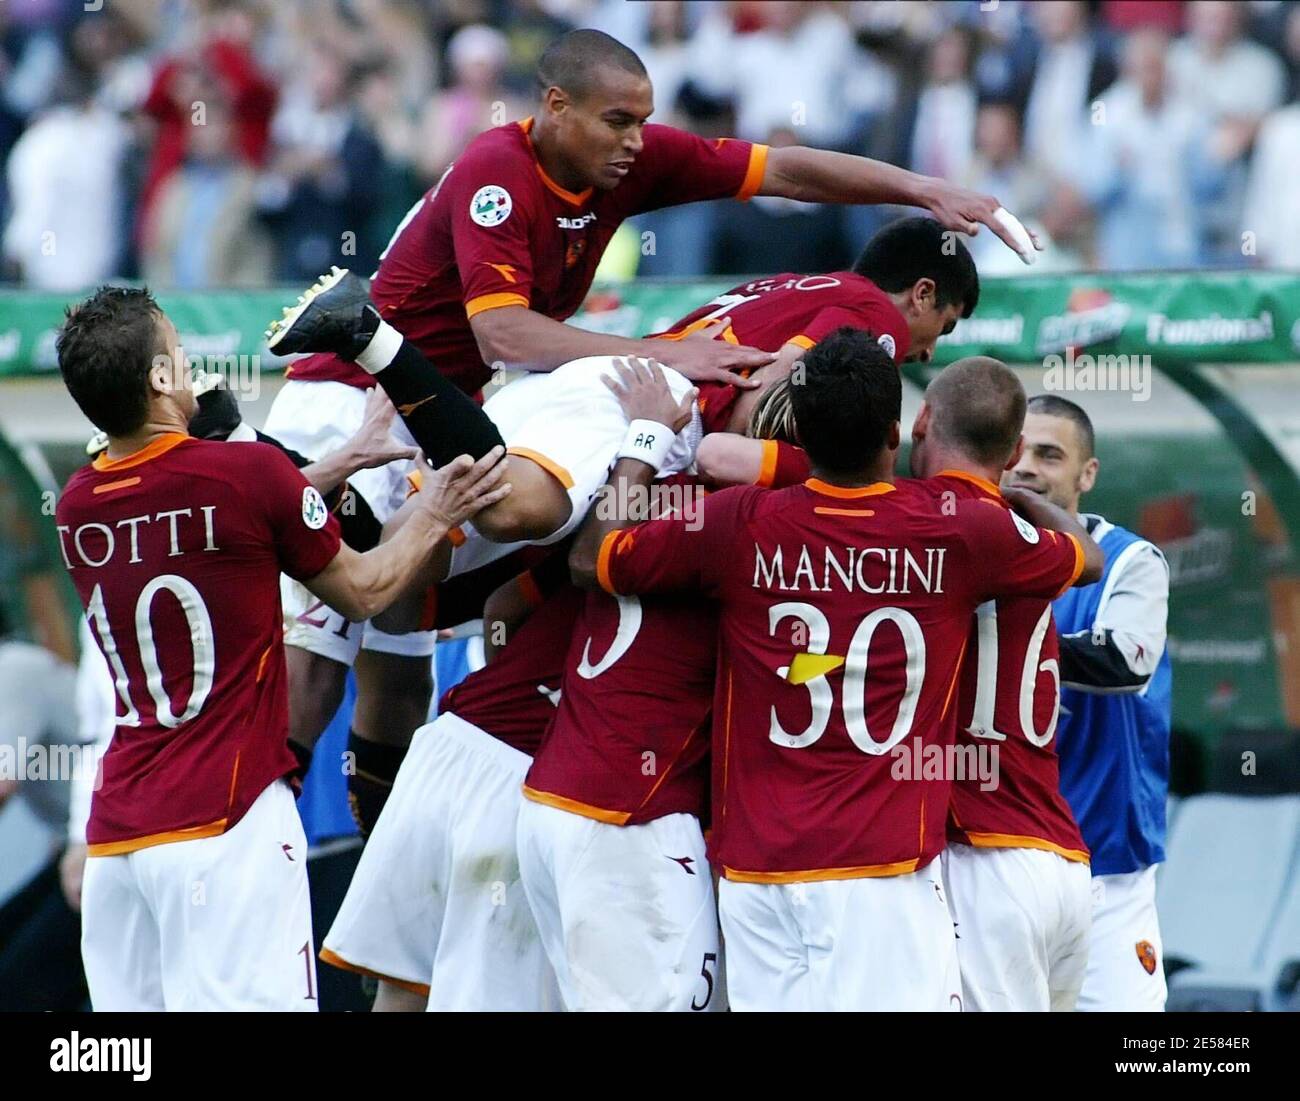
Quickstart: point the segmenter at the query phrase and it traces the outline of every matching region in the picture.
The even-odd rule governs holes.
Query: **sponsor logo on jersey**
[[[1010,515],[1017,529],[1023,538],[1030,544],[1038,544],[1040,537],[1039,530],[1015,512],[1011,510]]]
[[[561,216],[557,216],[556,220],[558,228],[565,229],[583,229],[587,225],[595,222],[598,219],[595,213],[589,212],[580,216],[572,218]]]
[[[1137,957],[1141,965],[1148,975],[1153,975],[1157,965],[1157,959],[1155,950],[1152,944],[1146,940],[1140,940],[1135,946]]]
[[[896,342],[891,334],[885,333],[878,338],[878,342],[887,352],[891,358],[896,358]]]
[[[486,185],[476,192],[470,202],[470,217],[475,224],[489,228],[500,225],[509,217],[513,206],[512,198],[506,189],[497,185]]]
[[[304,487],[302,498],[302,518],[305,525],[312,530],[318,530],[323,528],[328,519],[328,510],[320,493],[311,485]]]

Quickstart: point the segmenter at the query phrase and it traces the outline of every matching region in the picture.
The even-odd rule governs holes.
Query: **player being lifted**
[[[977,609],[957,691],[957,742],[968,765],[979,753],[997,753],[996,781],[990,787],[970,768],[954,778],[943,869],[958,936],[964,1009],[992,1011],[1072,1011],[1084,977],[1092,901],[1087,849],[1062,791],[1054,738],[1060,703],[1059,649],[1048,597],[1015,596],[985,603]],[[1006,509],[1012,499],[1029,508],[1025,490],[999,490],[998,478],[1020,460],[1027,398],[1015,374],[997,360],[976,357],[950,364],[929,385],[912,430],[911,472],[929,480],[940,503],[968,499]]]
[[[953,741],[952,698],[973,611],[984,600],[1020,593],[1047,597],[1101,569],[1100,553],[1080,527],[1059,510],[1038,510],[1069,533],[1061,537],[974,501],[942,510],[928,485],[893,481],[902,382],[890,357],[865,333],[846,330],[830,335],[806,356],[804,383],[790,388],[796,432],[813,462],[814,478],[789,489],[732,488],[712,494],[694,524],[673,517],[618,531],[593,512],[579,542],[601,535],[600,548],[577,578],[616,594],[698,592],[718,601],[722,620],[714,711],[715,855],[722,872],[719,905],[728,956],[728,989],[735,1009],[945,1009],[957,999],[958,974],[953,930],[934,859],[944,847],[950,784],[943,778],[894,779],[892,749],[907,738],[942,747]],[[646,462],[621,458],[610,478],[614,486],[652,476]]]
[[[653,88],[636,53],[599,31],[577,30],[554,41],[540,59],[537,115],[481,134],[399,226],[375,274],[373,293],[380,312],[395,331],[383,329],[360,370],[349,360],[365,345],[297,362],[268,419],[268,431],[311,459],[336,446],[355,429],[361,414],[360,398],[348,390],[373,385],[369,375],[398,357],[386,387],[400,408],[422,406],[439,446],[480,457],[499,436],[462,417],[448,391],[478,392],[498,364],[544,370],[593,354],[652,355],[694,381],[725,380],[731,370],[761,366],[773,355],[723,342],[685,339],[669,349],[586,331],[564,323],[580,306],[605,248],[622,220],[636,213],[703,199],[773,195],[814,202],[907,204],[927,209],[943,228],[969,233],[986,224],[1029,262],[1035,247],[1021,227],[1009,225],[995,198],[864,158],[799,147],[773,149],[736,140],[709,141],[646,121],[654,111]],[[370,628],[367,644],[389,654],[363,663],[353,749],[380,783],[349,778],[365,819],[376,814],[416,717],[429,703],[428,636],[391,640]],[[297,617],[289,637],[301,655],[294,661],[294,703],[306,726],[323,729],[341,695],[344,673],[362,641],[322,607],[307,615],[302,592],[290,589]],[[501,542],[552,531],[546,516],[565,505],[563,491],[538,470],[536,484],[519,485],[515,510],[484,521],[486,536]],[[438,366],[444,386],[402,385],[399,332]],[[401,469],[358,482],[377,516],[386,521],[403,482]],[[271,338],[273,351],[294,352],[293,341]],[[375,710],[380,697],[389,704],[384,718]]]
[[[374,615],[403,589],[445,531],[507,492],[490,453],[475,465],[467,456],[426,478],[407,530],[364,555],[341,545],[336,521],[287,456],[265,443],[228,444],[194,439],[185,432],[196,403],[175,328],[145,290],[105,288],[70,311],[55,346],[67,389],[90,420],[109,437],[106,451],[70,479],[56,509],[63,558],[115,681],[119,709],[87,829],[88,857],[83,886],[83,957],[93,1005],[100,1010],[225,1009],[313,1010],[316,1004],[305,838],[286,778],[298,765],[289,748],[279,577],[282,570],[357,620]]]
[[[280,333],[295,347],[348,347],[366,370],[379,365],[375,378],[395,400],[413,436],[431,455],[456,445],[472,450],[489,436],[508,442],[508,477],[517,492],[477,518],[435,562],[440,575],[461,575],[507,553],[522,541],[557,541],[578,525],[624,435],[627,424],[615,398],[599,383],[618,356],[594,356],[568,363],[550,373],[524,376],[493,396],[482,410],[454,391],[433,402],[423,397],[446,385],[407,341],[388,367],[371,357],[376,346],[397,337],[367,301],[363,282],[350,274],[302,305]],[[782,459],[806,474],[806,461],[775,443],[719,434],[745,432],[760,401],[821,336],[844,324],[870,331],[895,360],[928,359],[937,338],[975,310],[979,295],[979,278],[965,245],[929,219],[917,217],[891,223],[872,238],[852,271],[806,276],[789,273],[747,283],[692,312],[665,333],[644,342],[654,353],[714,331],[724,341],[739,340],[775,354],[775,362],[752,371],[749,388],[714,382],[700,383],[697,407],[664,465],[665,474],[686,468],[703,433],[715,434],[700,461],[714,482],[770,482]],[[678,400],[692,388],[689,380],[669,367],[664,373]],[[443,424],[453,406],[457,417],[453,425]]]

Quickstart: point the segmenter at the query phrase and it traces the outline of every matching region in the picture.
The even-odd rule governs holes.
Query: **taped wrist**
[[[617,459],[632,458],[647,463],[657,472],[661,469],[677,436],[670,427],[651,420],[637,419],[630,423],[624,440],[617,455]]]
[[[406,754],[406,748],[379,744],[362,738],[350,729],[347,744],[352,766],[348,776],[348,801],[354,819],[363,837],[368,837],[377,821],[391,791],[398,771]]]

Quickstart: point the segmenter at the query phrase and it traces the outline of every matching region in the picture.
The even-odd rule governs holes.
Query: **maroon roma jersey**
[[[278,575],[309,580],[328,565],[340,548],[338,523],[283,451],[264,443],[204,441],[173,433],[118,461],[103,455],[71,477],[58,503],[56,519],[64,559],[115,681],[117,696],[116,730],[102,763],[103,781],[93,798],[87,834],[90,855],[111,855],[178,840],[217,835],[231,829],[270,783],[296,769],[296,760],[287,745],[288,710]]]
[[[997,753],[997,771],[992,785],[969,768],[954,779],[947,832],[949,841],[984,847],[1045,849],[1077,862],[1088,862],[1089,854],[1069,806],[1060,791],[1058,759],[1055,744],[1060,695],[1059,644],[1048,598],[1022,596],[1001,598],[979,605],[958,687],[956,742],[968,759],[978,750]],[[980,500],[1004,509],[1008,507],[996,485],[965,472],[949,470],[928,481],[937,496]]]
[[[444,694],[439,711],[452,713],[495,738],[532,757],[555,713],[564,666],[564,656],[572,638],[584,594],[570,584],[543,599],[492,662],[471,674]]]
[[[674,517],[611,533],[602,544],[597,567],[602,588],[618,594],[696,590],[719,601],[720,649],[713,727],[722,805],[713,807],[714,841],[724,876],[737,881],[782,882],[904,874],[926,865],[943,848],[951,785],[944,771],[925,768],[926,748],[952,745],[955,725],[954,690],[975,607],[986,600],[1015,593],[1051,598],[1077,577],[1084,557],[1077,542],[1035,529],[1004,509],[963,501],[953,511],[938,508],[932,490],[908,481],[846,489],[814,479],[782,491],[739,486],[710,495],[694,525]]]
[[[908,323],[889,296],[868,279],[847,270],[818,275],[780,274],[744,283],[700,306],[662,333],[653,334],[653,339],[676,340],[713,328],[726,317],[730,323],[716,338],[774,353],[790,342],[808,349],[843,325],[871,332],[898,363],[902,363],[911,345]],[[707,432],[725,430],[738,390],[724,383],[701,383],[698,403]]]
[[[574,314],[585,298],[604,250],[624,218],[662,207],[724,197],[749,198],[759,190],[768,147],[731,139],[706,140],[669,126],[649,124],[643,130],[643,148],[624,179],[610,190],[567,191],[545,173],[533,150],[530,118],[486,131],[474,139],[437,184],[407,213],[388,245],[371,285],[371,297],[384,317],[462,390],[473,395],[491,378],[492,370],[483,363],[468,320],[479,312],[501,306],[523,306],[561,322]],[[360,387],[375,385],[372,377],[352,363],[324,353],[296,361],[288,371],[292,379],[341,381]]]

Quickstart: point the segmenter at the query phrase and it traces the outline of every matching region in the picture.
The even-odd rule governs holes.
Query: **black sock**
[[[505,446],[500,433],[478,404],[438,371],[410,342],[404,340],[397,354],[387,367],[373,375],[396,406],[417,444],[434,467],[441,467],[463,453],[477,460],[496,446]]]
[[[363,837],[368,836],[376,823],[390,793],[398,771],[407,752],[406,748],[386,745],[363,739],[353,730],[349,730],[347,748],[352,757],[352,767],[348,776],[348,799],[353,816]]]

